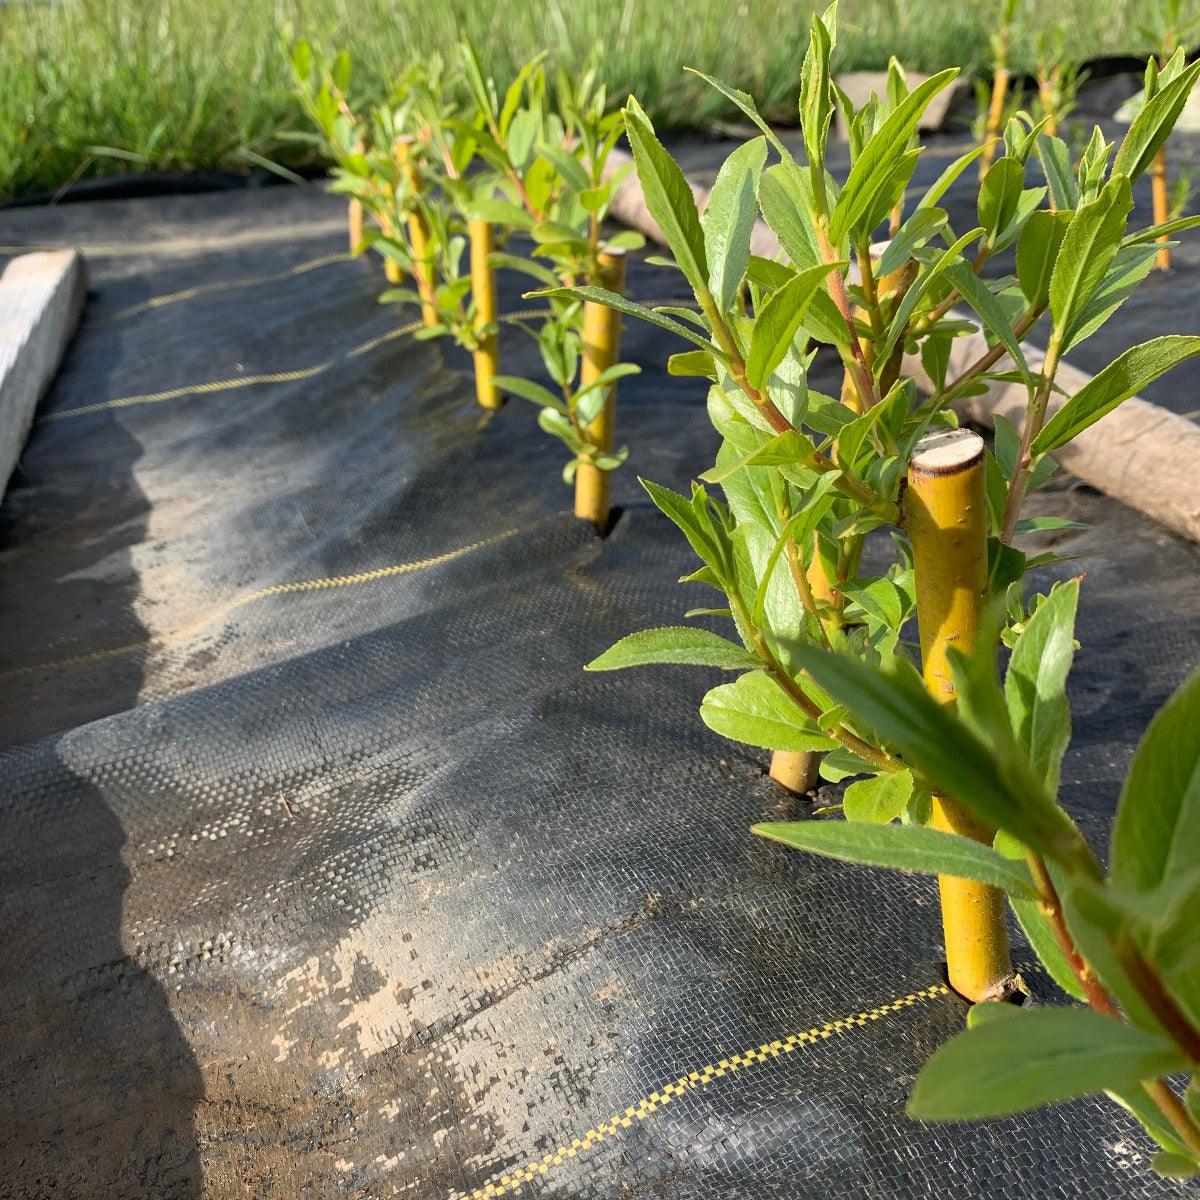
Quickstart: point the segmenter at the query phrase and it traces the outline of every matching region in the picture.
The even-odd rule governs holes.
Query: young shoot
[[[1150,52],[1143,91],[1130,107],[1135,113],[1157,93],[1169,88],[1176,81],[1186,62],[1185,52],[1200,35],[1200,14],[1184,11],[1182,0],[1153,0],[1145,7],[1146,23],[1137,27],[1137,32]],[[1182,187],[1171,188],[1167,146],[1165,142],[1158,149],[1151,166],[1153,218],[1156,225],[1165,224],[1182,215],[1190,195],[1190,178],[1183,180]],[[1156,266],[1163,271],[1170,268],[1171,258],[1168,234],[1160,235]],[[1180,111],[1191,89],[1179,96]]]
[[[492,255],[493,265],[523,272],[543,288],[576,285],[613,287],[622,254],[643,244],[641,235],[628,231],[608,231],[603,223],[612,199],[629,170],[607,171],[609,157],[622,129],[621,113],[609,108],[606,91],[592,68],[573,79],[560,70],[551,77],[539,56],[527,63],[501,98],[494,81],[486,75],[473,45],[461,47],[465,76],[475,105],[469,121],[482,158],[491,166],[494,194],[475,199],[472,217],[503,224],[533,242],[529,259],[509,253]],[[594,472],[609,473],[624,462],[627,451],[612,444],[612,410],[616,380],[639,369],[617,361],[616,326],[606,347],[584,346],[585,304],[571,297],[552,296],[542,325],[523,320],[518,325],[535,340],[556,393],[535,382],[500,375],[497,385],[540,406],[539,426],[563,442],[570,453],[563,479],[577,482],[577,513],[603,528],[607,522],[607,478],[593,504],[582,504],[585,479],[594,484]]]
[[[1067,118],[1075,109],[1079,89],[1088,77],[1088,73],[1068,51],[1066,31],[1062,26],[1055,26],[1039,35],[1036,74],[1038,90],[1032,113],[1035,124],[1048,136],[1057,136],[1065,127]]]
[[[671,360],[671,371],[709,379],[708,413],[722,440],[716,462],[684,496],[647,481],[646,490],[701,560],[685,581],[717,591],[718,601],[691,614],[726,623],[727,636],[705,625],[644,630],[623,639],[588,666],[592,671],[665,663],[723,668],[735,677],[706,694],[699,715],[714,732],[749,745],[792,754],[826,753],[820,771],[830,781],[859,777],[844,796],[845,823],[799,827],[831,829],[851,843],[942,847],[952,835],[930,827],[936,797],[988,796],[987,825],[1012,831],[1018,859],[1030,854],[1100,885],[1093,854],[1049,797],[1056,793],[1059,731],[1026,766],[982,682],[993,679],[1001,636],[1048,674],[1035,687],[1061,702],[1062,626],[1047,626],[1078,589],[1073,584],[1043,602],[1027,603],[1021,585],[1028,569],[1057,560],[1021,550],[1019,536],[1045,526],[1022,519],[1023,502],[1054,470],[1053,452],[1177,363],[1200,354],[1200,337],[1166,335],[1132,348],[1065,400],[1055,387],[1062,356],[1098,330],[1149,272],[1157,230],[1129,232],[1133,188],[1168,135],[1177,114],[1170,92],[1155,94],[1116,148],[1097,129],[1075,162],[1064,142],[1014,120],[1004,129],[1003,154],[982,174],[972,228],[956,229],[941,199],[983,152],[977,147],[952,163],[916,201],[886,247],[873,242],[913,179],[920,116],[953,70],[854,109],[829,77],[836,27],[833,10],[814,20],[800,87],[805,161],[793,157],[742,92],[711,80],[762,132],[728,156],[700,213],[687,182],[634,98],[625,107],[626,130],[647,204],[695,298],[695,310],[652,308],[589,285],[554,289],[555,299],[602,302],[673,334],[689,347]],[[1029,404],[1020,429],[1000,423],[979,484],[976,595],[998,607],[988,643],[954,670],[962,718],[930,699],[903,634],[915,608],[914,533],[901,491],[918,443],[956,425],[953,403],[994,379],[1024,385]],[[1002,887],[1016,875],[1035,909],[1049,892],[983,842],[960,837],[961,869],[940,858],[933,870]],[[944,715],[930,744],[945,764],[934,771],[895,730],[931,711]],[[852,159],[844,180],[826,170],[825,149],[835,104],[843,109]],[[847,380],[839,399],[811,387],[809,371],[816,354],[837,355]],[[977,709],[992,723],[974,734],[1005,779],[1003,791],[975,760],[982,752],[958,727]],[[771,260],[751,252],[751,232],[759,213],[777,237],[781,253]],[[837,676],[874,680],[884,721]],[[982,268],[1006,249],[1015,253],[1016,274],[997,278]],[[1040,359],[1028,353],[1023,339],[1037,326],[1045,331],[1047,351]],[[958,351],[959,338],[979,330],[987,347],[969,357]],[[1163,1051],[1145,1078],[1179,1064],[1178,1046]],[[932,391],[923,399],[912,380],[919,364]],[[971,854],[992,864],[990,875],[972,875]],[[1200,72],[1199,63],[1178,78],[1189,87]]]

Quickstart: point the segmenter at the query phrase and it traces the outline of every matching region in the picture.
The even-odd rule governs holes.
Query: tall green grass
[[[80,176],[139,167],[247,167],[266,159],[296,165],[306,151],[278,135],[297,126],[280,39],[288,30],[351,49],[360,81],[379,91],[410,59],[470,35],[501,82],[542,47],[570,68],[598,53],[601,68],[615,93],[635,92],[660,126],[697,126],[730,114],[721,99],[681,68],[694,65],[751,93],[773,117],[791,117],[812,0],[389,0],[20,0],[0,7],[0,196],[51,189]],[[838,69],[882,67],[891,53],[916,70],[958,65],[973,71],[987,59],[987,23],[999,0],[842,0]],[[1053,0],[1070,20],[1071,42],[1081,57],[1131,49],[1133,14],[1141,0]],[[1016,60],[1029,62],[1033,27],[1050,20],[1052,4],[1026,0],[1031,30]]]

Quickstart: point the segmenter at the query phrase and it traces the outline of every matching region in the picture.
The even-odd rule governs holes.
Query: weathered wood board
[[[55,373],[78,322],[87,288],[86,270],[81,255],[72,249],[26,254],[11,261],[0,278],[0,495],[4,493],[21,453],[38,404]]]

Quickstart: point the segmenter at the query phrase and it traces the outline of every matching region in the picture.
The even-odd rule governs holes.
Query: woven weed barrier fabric
[[[964,1016],[943,985],[934,883],[806,858],[749,837],[750,823],[808,811],[764,777],[765,755],[712,736],[695,715],[712,674],[669,668],[586,676],[580,666],[627,631],[676,620],[698,595],[674,582],[693,566],[685,545],[636,485],[636,473],[678,487],[711,463],[715,447],[698,381],[666,378],[667,338],[630,323],[624,346],[643,374],[621,382],[619,432],[633,450],[614,487],[622,517],[603,542],[571,517],[560,452],[521,402],[481,416],[462,353],[396,332],[411,315],[379,307],[377,269],[344,256],[344,208],[315,187],[14,210],[5,215],[6,244],[83,243],[94,283],[83,321],[0,512],[0,1195],[13,1198],[462,1197],[914,1197],[1161,1198],[1188,1194],[1149,1172],[1150,1145],[1120,1110],[1092,1100],[979,1126],[917,1126],[902,1111],[915,1071]],[[1086,571],[1065,798],[1102,845],[1124,767],[1149,717],[1200,656],[1198,550],[1065,478],[1037,505],[1093,523],[1060,543],[1078,557],[1058,572]],[[642,299],[678,296],[677,275],[634,262],[629,287]],[[535,359],[506,331],[505,369],[533,372]],[[836,370],[819,362],[816,386],[836,388]],[[505,278],[504,309],[529,308]]]

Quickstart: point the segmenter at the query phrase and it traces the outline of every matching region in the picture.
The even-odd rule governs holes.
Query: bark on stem
[[[1184,1105],[1162,1078],[1142,1083],[1145,1090],[1189,1150],[1200,1160],[1200,1128],[1192,1118]]]
[[[1061,350],[1061,338],[1056,329],[1051,335],[1037,388],[1029,407],[1007,496],[1001,540],[1007,544],[1011,543],[1028,484],[1029,471],[1032,465],[1030,452],[1032,444],[1044,423]]]
[[[1063,951],[1090,1006],[1105,1016],[1120,1017],[1114,1003],[1080,954],[1066,924],[1059,895],[1043,859],[1030,851],[1026,859],[1042,902],[1044,912],[1056,940]]]

